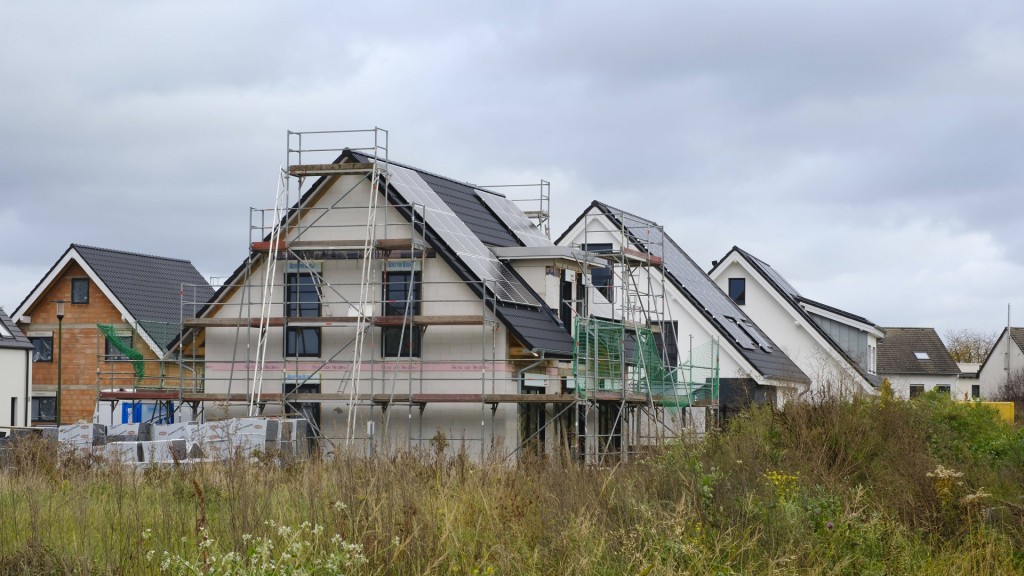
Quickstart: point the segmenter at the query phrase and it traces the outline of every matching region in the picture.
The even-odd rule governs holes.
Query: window
[[[285,315],[289,318],[315,318],[321,316],[321,300],[317,281],[312,273],[305,272],[301,273],[289,273],[285,275],[286,290],[285,297]],[[285,357],[319,357],[321,352],[321,327],[293,327],[289,326],[286,331],[285,338]]]
[[[875,346],[869,345],[868,348],[868,372],[871,374],[875,374],[877,368],[876,364],[877,360],[877,355]]]
[[[667,361],[667,366],[679,366],[678,337],[678,323],[674,321],[664,321],[655,323],[660,327],[654,334],[655,343],[660,357]]]
[[[909,388],[909,394],[910,398],[914,398],[919,396],[924,393],[924,384],[911,384]]]
[[[33,397],[31,400],[31,420],[34,422],[56,422],[56,397]]]
[[[0,321],[0,338],[13,338],[13,335],[8,328],[4,325],[2,321]]]
[[[971,397],[974,399],[980,399],[980,385],[974,383],[971,387]]]
[[[17,426],[18,401],[18,397],[11,397],[10,422],[10,426]]]
[[[936,387],[935,385],[935,390],[940,393],[945,393],[943,394],[950,395],[951,393],[951,386],[947,385],[937,385]]]
[[[594,287],[610,302],[614,302],[614,274],[609,266],[604,268],[592,268],[592,282]]]
[[[109,338],[105,338],[105,349],[104,351],[105,361],[110,362],[124,361],[129,360],[127,356],[113,344]],[[119,334],[118,337],[124,347],[132,348],[132,338],[131,334],[127,334],[123,335]]]
[[[421,289],[420,274],[407,271],[385,271],[383,283],[384,295],[383,312],[384,316],[414,316],[420,314],[420,293]],[[411,318],[402,326],[391,326],[382,328],[382,354],[386,357],[421,357],[422,335],[422,326],[411,326]]]
[[[737,305],[745,305],[745,278],[729,278],[728,281],[729,296]]]
[[[53,362],[53,336],[48,336],[46,337],[34,337],[29,339],[33,345],[33,362]]]
[[[71,281],[71,304],[89,304],[89,280],[86,278],[73,278]]]
[[[288,327],[286,335],[286,356],[293,357],[319,357],[321,352],[320,343],[321,329],[318,327]]]
[[[930,358],[927,352],[914,352],[916,359],[921,360],[929,360]]]

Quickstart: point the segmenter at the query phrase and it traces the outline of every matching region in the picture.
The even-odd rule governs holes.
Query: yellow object
[[[987,402],[981,402],[981,404],[995,408],[998,412],[1000,418],[1010,424],[1013,424],[1015,415],[1014,410],[1014,402],[993,402],[989,401]]]

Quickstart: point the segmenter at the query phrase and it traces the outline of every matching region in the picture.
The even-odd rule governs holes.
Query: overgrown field
[[[550,462],[484,466],[431,454],[370,461],[354,457],[282,466],[268,461],[137,471],[81,462],[57,468],[49,445],[22,443],[16,454],[16,468],[0,474],[0,574],[993,574],[1024,573],[1024,433],[997,422],[986,409],[929,396],[916,401],[834,401],[747,412],[701,443],[677,443],[640,461],[600,470]]]

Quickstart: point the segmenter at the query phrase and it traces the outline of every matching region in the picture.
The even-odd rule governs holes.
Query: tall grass
[[[789,406],[783,411],[758,408],[736,417],[723,431],[698,442],[679,442],[642,460],[603,470],[536,461],[513,466],[472,464],[464,457],[445,458],[434,454],[397,455],[389,459],[338,458],[281,465],[271,460],[133,470],[79,459],[57,468],[51,444],[23,441],[0,479],[0,502],[6,518],[0,526],[0,574],[272,574],[1024,574],[1024,434],[997,422],[985,409],[929,397],[921,401],[829,401]]]

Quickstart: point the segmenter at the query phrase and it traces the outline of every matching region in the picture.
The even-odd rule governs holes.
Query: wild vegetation
[[[472,464],[464,456],[448,457],[439,452],[370,460],[348,457],[283,465],[273,459],[137,471],[75,458],[58,467],[50,445],[24,441],[8,459],[8,470],[0,475],[0,500],[6,519],[0,526],[0,574],[902,574],[1024,574],[1024,433],[998,422],[986,408],[928,395],[919,400],[831,401],[792,405],[780,412],[761,407],[743,413],[703,441],[679,442],[631,462],[600,469],[547,461],[524,462],[514,466]]]

